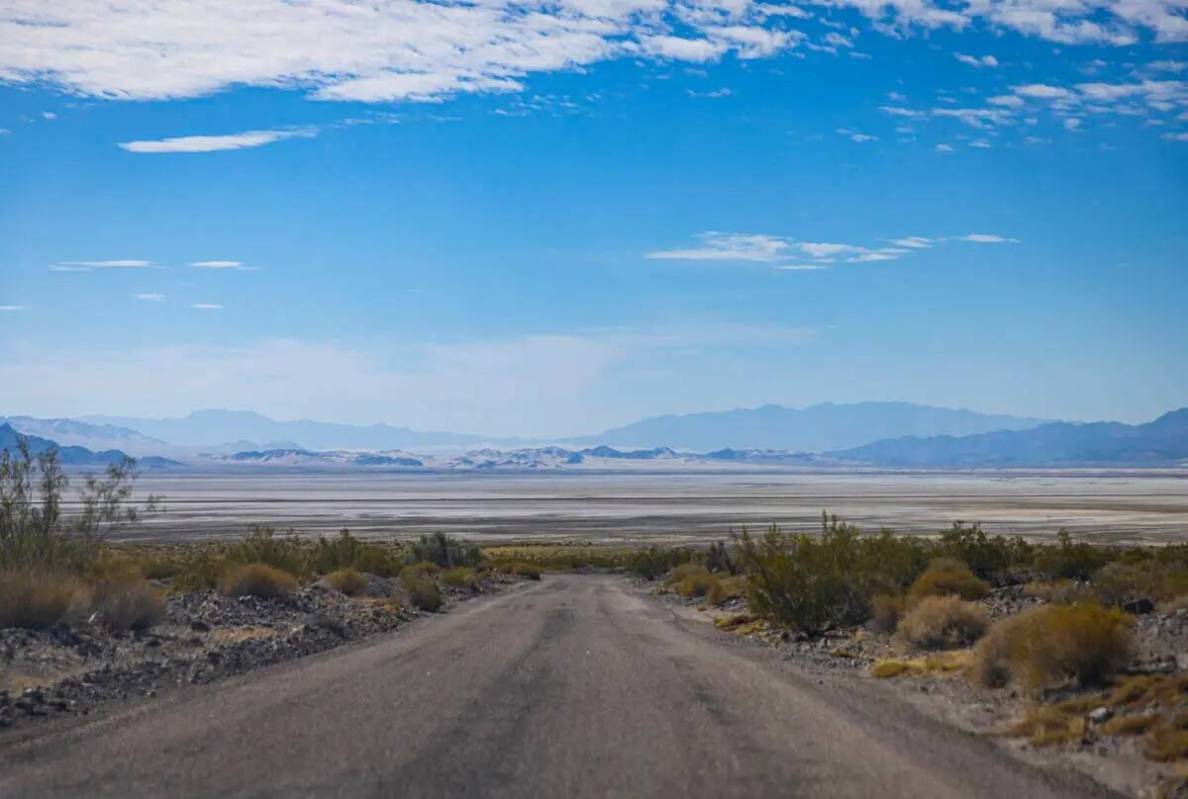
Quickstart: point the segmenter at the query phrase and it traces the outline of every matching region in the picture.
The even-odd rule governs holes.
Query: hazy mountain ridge
[[[1188,407],[1165,414],[1146,424],[1130,425],[1116,422],[1074,423],[1057,422],[1022,431],[1003,431],[967,436],[903,437],[879,441],[846,450],[827,452],[826,456],[840,460],[889,467],[979,467],[1108,465],[1167,466],[1188,464]]]
[[[964,435],[1008,429],[1026,429],[1050,422],[1044,419],[980,413],[964,409],[953,409],[899,402],[865,402],[848,404],[825,403],[798,409],[773,404],[750,409],[651,417],[595,435],[566,439],[563,444],[607,444],[613,446],[651,447],[662,446],[704,452],[726,449],[764,449],[786,451],[819,452],[849,448],[888,438],[904,436]]]
[[[57,449],[59,463],[65,466],[103,466],[122,462],[127,456],[126,452],[116,449],[93,451],[84,447],[72,445],[62,446],[55,441],[32,435],[24,434],[6,422],[0,424],[0,450],[16,453],[19,446],[19,438],[23,435],[31,453],[35,456],[43,453],[50,449]],[[157,468],[182,465],[169,459],[153,456],[138,459],[137,464],[144,468]]]

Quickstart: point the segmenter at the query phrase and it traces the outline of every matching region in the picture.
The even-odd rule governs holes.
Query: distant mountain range
[[[902,468],[1053,466],[1151,466],[1188,465],[1188,407],[1165,414],[1152,422],[1137,425],[1109,422],[1076,424],[1063,422],[1048,424],[1024,431],[1002,431],[964,436],[903,437],[874,442],[863,446],[826,453],[827,457],[843,461]]]
[[[263,442],[282,442],[290,448],[333,449],[397,449],[411,447],[460,447],[480,445],[491,441],[489,437],[445,432],[425,432],[383,424],[365,426],[307,420],[277,421],[251,411],[207,409],[196,411],[179,418],[155,418],[92,416],[83,417],[82,421],[93,424],[128,428],[176,446],[226,450],[226,442],[237,442],[257,447]]]
[[[29,436],[34,452],[59,444],[64,465],[91,465],[117,462],[128,451],[146,467],[190,465],[452,470],[620,469],[770,467],[990,468],[1062,466],[1188,466],[1188,408],[1171,412],[1148,424],[1054,422],[900,403],[862,403],[846,405],[824,404],[801,409],[765,406],[756,409],[652,418],[597,435],[544,446],[515,439],[491,440],[476,435],[424,432],[385,425],[360,426],[309,421],[279,422],[244,411],[200,411],[179,419],[88,417],[88,421],[20,416],[0,418],[0,448],[14,448],[17,430]]]
[[[96,452],[82,446],[62,446],[55,441],[31,435],[25,435],[30,452],[34,456],[39,455],[52,448],[57,448],[59,463],[64,466],[103,466],[122,462],[127,455],[122,450],[110,449]],[[18,452],[20,433],[10,424],[6,422],[0,425],[0,451]],[[172,466],[180,466],[181,464],[161,457],[149,456],[138,460],[138,465],[143,468],[158,468]]]
[[[866,402],[850,404],[825,403],[798,409],[774,405],[727,411],[653,417],[595,435],[566,440],[564,444],[607,444],[613,446],[646,447],[664,446],[697,451],[743,448],[817,452],[850,448],[882,439],[904,436],[966,435],[1001,430],[1019,430],[1035,427],[1051,420],[979,413],[963,409],[952,409],[899,402]]]

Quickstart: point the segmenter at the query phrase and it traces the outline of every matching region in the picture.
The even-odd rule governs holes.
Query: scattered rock
[[[1126,602],[1121,606],[1124,611],[1133,615],[1144,615],[1152,613],[1155,609],[1154,603],[1150,599],[1144,598],[1140,598]]]
[[[1114,712],[1111,708],[1104,706],[1100,706],[1091,711],[1088,715],[1090,722],[1094,724],[1101,724],[1109,720],[1114,716]]]

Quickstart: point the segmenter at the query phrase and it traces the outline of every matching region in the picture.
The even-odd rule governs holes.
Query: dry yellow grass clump
[[[32,568],[11,568],[0,571],[0,627],[20,627],[30,629],[43,629],[54,625],[66,614],[81,586],[80,581],[72,575],[57,571]]]
[[[989,592],[988,584],[976,577],[965,563],[951,558],[937,558],[932,561],[927,568],[915,581],[908,590],[907,599],[909,606],[914,605],[926,597],[953,595],[965,600],[976,600],[985,597]]]
[[[906,642],[919,649],[950,649],[970,646],[984,634],[990,623],[988,615],[981,607],[953,596],[926,596],[910,609],[898,624],[897,633]]]
[[[1128,661],[1131,653],[1131,617],[1116,610],[1107,610],[1094,602],[1072,605],[1051,605],[1034,608],[997,623],[979,643],[975,651],[973,677],[984,686],[1000,686],[1013,681],[1032,691],[1074,680],[1081,685],[1103,684]]]
[[[406,599],[407,603],[418,609],[435,612],[441,608],[443,601],[440,590],[431,576],[413,567],[408,567],[399,575],[400,588],[403,592],[403,597],[396,597]]]
[[[219,579],[219,591],[228,596],[252,596],[265,598],[289,595],[297,588],[297,581],[294,576],[278,568],[261,563],[230,566]]]
[[[933,674],[948,675],[956,674],[967,670],[971,661],[971,654],[969,650],[959,650],[932,654],[915,658],[895,658],[879,660],[872,667],[870,675],[881,680],[902,676],[921,676]]]
[[[475,569],[468,567],[458,567],[447,570],[442,573],[442,581],[447,585],[456,588],[461,588],[473,591],[477,591],[479,586],[478,579]]]
[[[354,596],[365,590],[367,583],[367,578],[354,569],[349,567],[338,569],[325,576],[326,582],[333,588],[348,596]]]
[[[159,623],[164,616],[166,592],[142,579],[113,579],[98,582],[87,591],[90,612],[97,614],[97,620],[110,629],[120,631],[144,631]]]

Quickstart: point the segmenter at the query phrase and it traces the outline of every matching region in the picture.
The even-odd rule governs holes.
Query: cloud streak
[[[133,153],[159,154],[166,153],[202,153],[248,149],[258,147],[293,138],[310,138],[318,134],[315,128],[302,128],[285,130],[259,130],[223,135],[197,135],[167,138],[156,140],[142,140],[118,143],[120,148]]]

